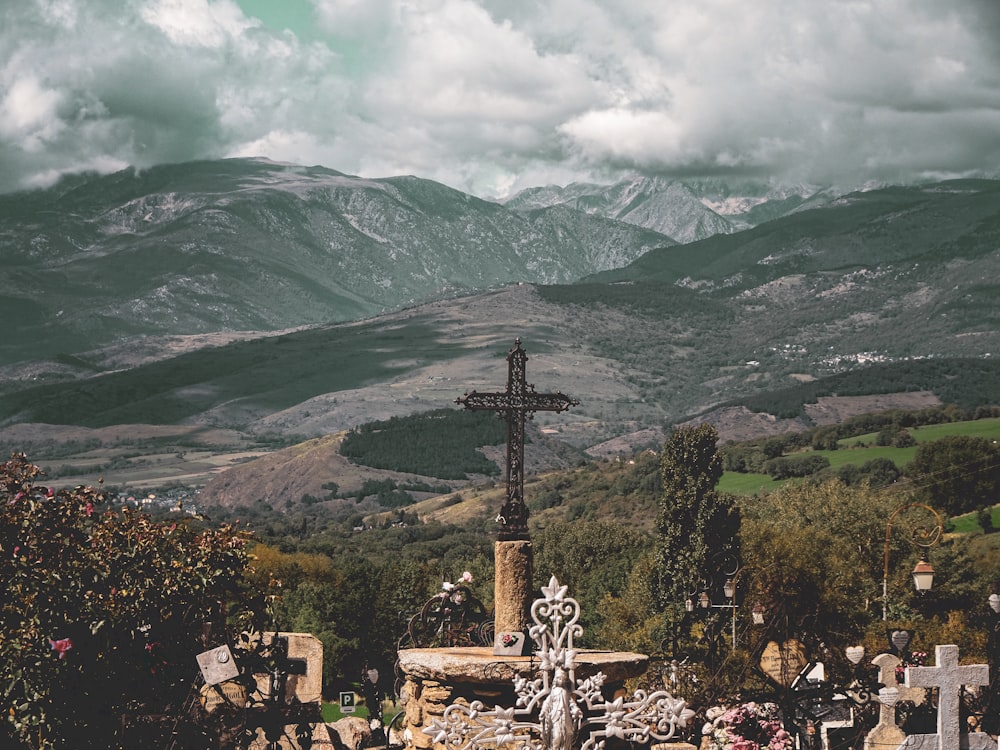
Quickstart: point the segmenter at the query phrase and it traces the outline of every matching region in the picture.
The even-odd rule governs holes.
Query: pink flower
[[[91,516],[94,508],[92,502],[88,501],[84,507],[84,511],[87,516]]]
[[[63,659],[68,651],[72,649],[73,645],[71,639],[67,637],[57,640],[49,640],[52,650],[57,651],[59,659]]]

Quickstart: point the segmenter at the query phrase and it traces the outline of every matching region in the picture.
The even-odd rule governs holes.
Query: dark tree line
[[[928,390],[934,393],[944,402],[958,405],[962,409],[973,410],[981,406],[1000,403],[1000,361],[968,358],[912,361],[871,366],[783,389],[763,393],[737,402],[756,412],[764,412],[787,418],[802,416],[804,403],[815,403],[819,397],[834,395],[865,395]]]
[[[506,438],[506,424],[489,413],[442,409],[430,412],[365,424],[349,432],[342,443],[341,454],[356,463],[375,468],[391,470],[447,479],[462,479],[474,474],[493,476],[500,473],[496,463],[487,459],[477,448],[484,446],[502,444]]]

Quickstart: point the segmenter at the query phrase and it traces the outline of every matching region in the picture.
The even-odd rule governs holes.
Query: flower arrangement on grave
[[[513,633],[504,633],[501,637],[501,645],[505,648],[510,648],[516,645],[520,639],[520,635]]]
[[[710,708],[706,715],[709,721],[704,725],[702,732],[707,739],[707,750],[789,750],[792,746],[792,737],[783,727],[778,717],[778,710],[776,704],[748,702],[731,708],[718,707]]]
[[[465,597],[461,587],[466,587],[473,582],[473,574],[469,571],[464,571],[459,579],[457,584],[447,581],[442,581],[442,591],[437,595],[444,599],[450,598],[457,603],[463,601]]]
[[[925,665],[928,654],[922,651],[913,651],[908,653],[904,653],[901,657],[901,661],[895,670],[896,681],[900,684],[904,683],[906,666],[920,667]]]

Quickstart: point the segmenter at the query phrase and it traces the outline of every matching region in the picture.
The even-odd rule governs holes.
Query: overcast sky
[[[1000,0],[6,0],[0,13],[0,191],[48,185],[65,172],[235,156],[261,156],[372,177],[414,173],[481,196],[499,196],[527,186],[585,180],[608,182],[625,173],[756,175],[782,180],[854,186],[869,181],[903,182],[934,177],[1000,174]]]

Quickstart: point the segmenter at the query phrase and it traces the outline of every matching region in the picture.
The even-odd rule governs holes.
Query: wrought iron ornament
[[[490,710],[478,699],[468,705],[452,704],[423,731],[433,737],[433,742],[454,750],[493,750],[508,745],[515,750],[602,750],[608,737],[616,737],[631,743],[663,742],[673,738],[677,729],[685,727],[694,715],[683,699],[676,699],[664,690],[649,693],[638,689],[628,701],[623,696],[609,702],[600,693],[606,676],[599,672],[578,684],[575,677],[574,637],[582,633],[579,604],[553,576],[531,608],[534,624],[528,631],[535,643],[540,675],[533,679],[518,677],[513,680],[518,704],[511,708],[496,706]]]
[[[462,397],[456,399],[456,403],[470,410],[495,411],[507,424],[506,501],[497,518],[500,528],[497,536],[502,540],[528,539],[527,525],[528,511],[524,501],[524,456],[525,422],[537,411],[549,411],[560,412],[579,404],[578,400],[571,398],[560,392],[552,393],[536,393],[534,385],[526,382],[526,366],[527,356],[518,337],[507,356],[508,364],[508,377],[506,390],[502,392],[468,392]]]

